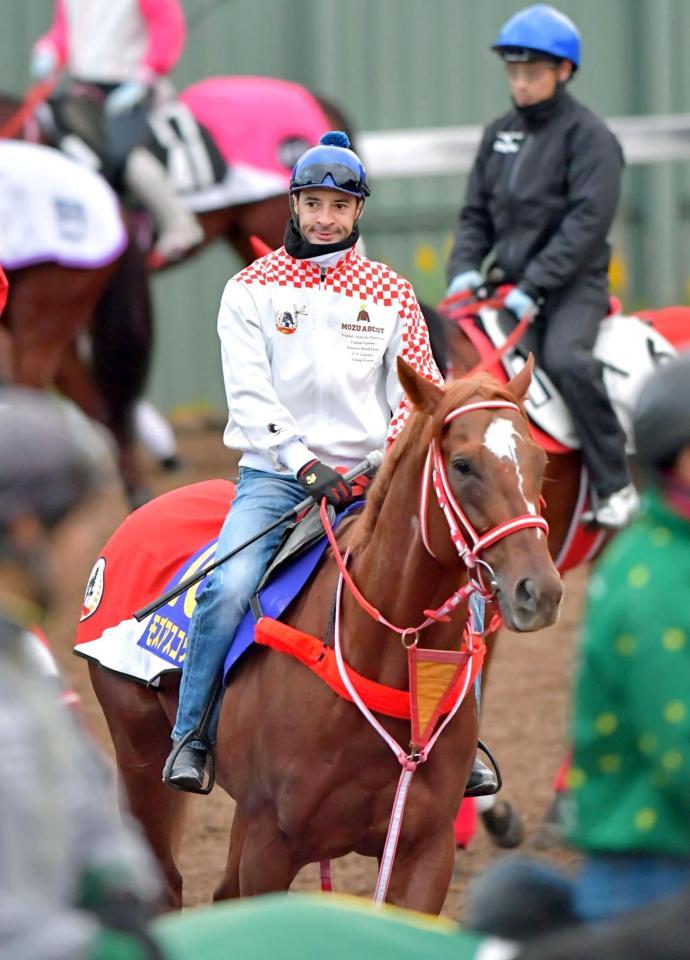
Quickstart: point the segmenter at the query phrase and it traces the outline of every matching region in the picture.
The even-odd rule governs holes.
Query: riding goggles
[[[358,177],[353,169],[344,164],[332,163],[315,163],[296,170],[290,184],[290,192],[312,187],[322,187],[341,190],[359,197],[365,197],[370,195],[370,190],[365,180]]]

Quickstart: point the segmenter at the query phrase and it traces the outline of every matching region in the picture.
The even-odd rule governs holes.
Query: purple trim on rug
[[[90,260],[57,256],[53,254],[37,255],[33,257],[18,259],[13,261],[6,259],[2,261],[2,265],[5,270],[10,271],[22,269],[43,263],[53,263],[67,268],[80,269],[97,269],[111,263],[119,257],[127,247],[128,241],[127,233],[123,230],[123,236],[111,253],[97,260]]]

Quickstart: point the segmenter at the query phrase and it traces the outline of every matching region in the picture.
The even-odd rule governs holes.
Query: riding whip
[[[268,533],[281,524],[297,516],[315,503],[313,497],[307,497],[256,534],[223,556],[216,559],[197,573],[176,585],[145,607],[134,613],[134,618],[139,622],[156,610],[170,601],[197,583],[214,569]],[[375,450],[368,454],[365,459],[345,474],[345,480],[352,481],[361,476],[374,474],[382,462],[383,454],[381,450]]]

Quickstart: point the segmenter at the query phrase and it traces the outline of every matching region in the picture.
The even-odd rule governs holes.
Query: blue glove
[[[148,95],[150,88],[147,84],[137,80],[131,80],[123,83],[116,87],[106,98],[104,106],[107,115],[116,116],[127,112],[140,104]]]
[[[517,286],[507,296],[504,303],[505,308],[511,311],[520,322],[526,317],[532,320],[537,314],[539,309],[537,303],[526,293]]]
[[[44,80],[56,73],[58,68],[58,55],[51,47],[41,47],[34,50],[31,58],[30,69],[30,73],[33,78],[38,81]]]
[[[477,270],[469,270],[456,275],[452,280],[446,292],[447,297],[462,291],[473,292],[481,285],[483,281],[481,276]]]

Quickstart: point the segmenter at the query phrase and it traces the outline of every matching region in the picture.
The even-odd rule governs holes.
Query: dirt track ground
[[[527,835],[525,848],[529,850],[552,795],[552,782],[564,750],[568,681],[584,589],[584,573],[569,574],[564,606],[559,624],[547,631],[526,635],[503,633],[492,667],[492,674],[482,711],[482,735],[502,763],[505,785],[503,795],[517,805],[524,818]],[[85,662],[71,655],[73,634],[88,573],[101,546],[126,513],[120,496],[114,495],[85,511],[81,521],[65,531],[57,552],[62,589],[48,629],[61,664],[83,699],[85,717],[98,739],[110,750],[110,742],[100,710],[91,691]],[[209,902],[224,865],[233,803],[217,788],[209,797],[190,797],[187,824],[179,860],[185,880],[185,904]],[[180,446],[186,467],[175,475],[152,474],[155,493],[198,480],[233,474],[234,460],[222,446],[219,430],[181,429]],[[469,850],[457,854],[455,876],[443,913],[461,919],[463,894],[468,880],[499,854],[480,827]],[[338,891],[370,896],[375,882],[375,864],[354,854],[334,864],[334,885]],[[305,868],[294,885],[298,889],[318,889],[317,867]],[[547,854],[563,861],[571,857],[559,850]]]

